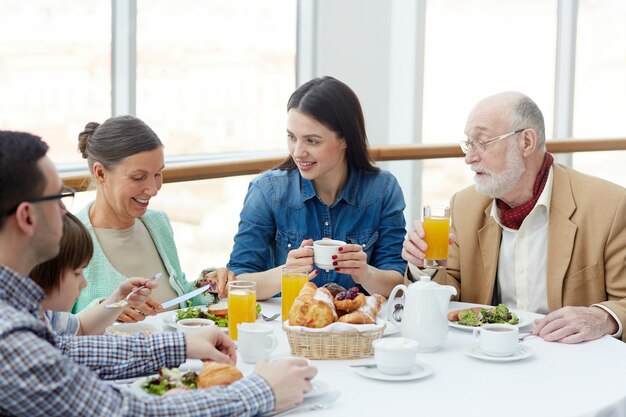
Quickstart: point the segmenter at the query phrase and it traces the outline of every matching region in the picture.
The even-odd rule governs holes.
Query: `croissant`
[[[227,385],[244,377],[238,369],[233,366],[226,364],[214,362],[204,362],[197,379],[197,388],[205,388],[217,385]]]
[[[382,295],[375,294],[366,298],[366,302],[357,309],[339,317],[338,322],[342,322],[354,324],[374,324],[376,321],[377,315],[381,308],[381,304],[385,299]]]
[[[332,294],[325,288],[317,288],[312,282],[307,282],[304,286],[295,300],[289,312],[289,325],[296,326],[303,326],[313,328],[322,328],[334,322],[337,318],[337,314],[333,302]]]

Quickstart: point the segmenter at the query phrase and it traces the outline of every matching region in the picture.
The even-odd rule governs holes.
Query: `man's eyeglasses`
[[[69,210],[71,208],[76,191],[72,188],[67,186],[63,186],[60,193],[51,195],[38,197],[30,199],[24,200],[14,207],[7,212],[7,215],[10,215],[14,213],[22,202],[36,203],[46,201],[55,200],[59,200],[61,205],[65,210]]]
[[[486,151],[488,145],[490,145],[496,142],[507,138],[511,136],[526,130],[526,128],[522,129],[519,129],[515,131],[511,132],[483,141],[475,141],[469,140],[460,142],[460,146],[464,154],[467,154],[471,150],[478,153],[482,153]]]

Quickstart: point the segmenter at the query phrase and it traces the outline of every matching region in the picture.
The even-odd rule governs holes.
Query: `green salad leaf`
[[[159,371],[159,375],[147,378],[141,385],[141,388],[146,392],[150,394],[161,396],[166,392],[172,389],[178,388],[181,389],[197,389],[197,384],[196,383],[198,375],[195,371],[189,371],[183,374],[182,374],[178,368],[169,369],[164,367]]]
[[[198,318],[209,319],[215,322],[218,327],[224,328],[228,327],[228,320],[227,316],[223,318],[215,316],[209,313],[200,307],[192,306],[190,302],[188,302],[188,308],[177,310],[175,321],[191,318]],[[256,310],[257,316],[261,311],[261,306],[258,302],[256,305]]]
[[[480,312],[476,312],[472,310],[463,310],[459,312],[459,317],[458,324],[467,326],[476,327],[489,323],[501,323],[514,325],[519,323],[519,318],[515,313],[511,311],[503,304],[499,304],[498,306],[491,308],[482,308]]]

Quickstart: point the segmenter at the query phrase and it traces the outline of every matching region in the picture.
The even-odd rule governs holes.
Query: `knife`
[[[188,293],[165,302],[161,304],[165,309],[178,304],[191,298],[202,293],[210,288],[213,284],[209,284]]]

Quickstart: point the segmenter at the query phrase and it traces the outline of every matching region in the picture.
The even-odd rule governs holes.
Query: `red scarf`
[[[544,188],[548,178],[549,170],[554,160],[552,155],[546,152],[542,166],[537,175],[534,186],[532,199],[516,207],[512,208],[506,203],[500,199],[496,199],[496,204],[500,211],[500,220],[503,225],[512,229],[518,230],[524,220],[532,210],[536,204],[538,199]]]

